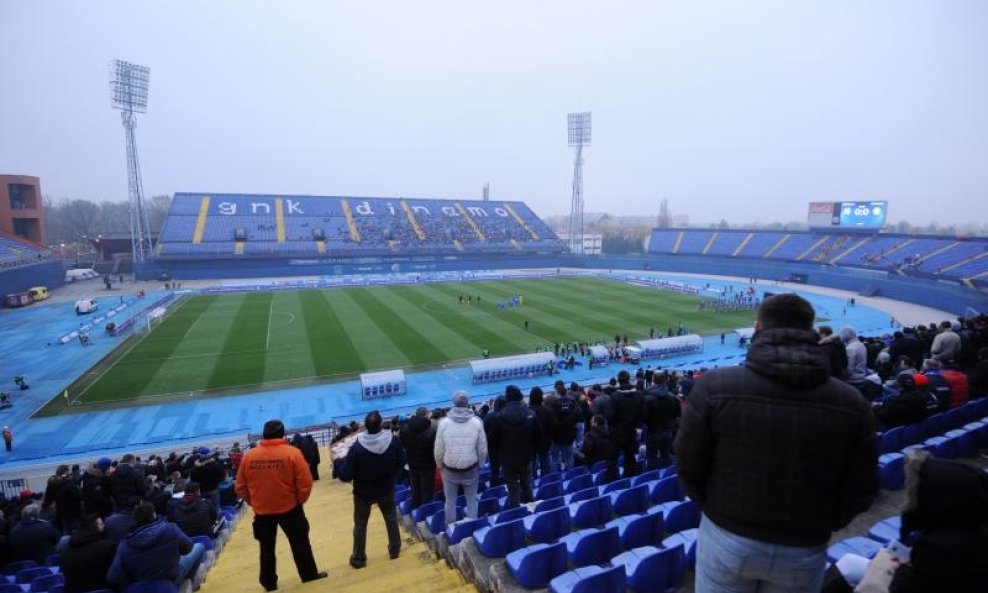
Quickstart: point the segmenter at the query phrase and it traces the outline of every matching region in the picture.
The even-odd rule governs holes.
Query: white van
[[[75,302],[75,311],[77,315],[82,315],[92,313],[98,309],[98,302],[94,299],[93,298],[81,300]]]
[[[70,282],[98,277],[99,275],[95,270],[86,268],[80,268],[76,269],[71,269],[66,271],[65,278],[65,282]]]

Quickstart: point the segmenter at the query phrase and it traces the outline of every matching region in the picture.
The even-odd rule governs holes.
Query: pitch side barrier
[[[549,363],[555,360],[555,356],[549,352],[473,360],[469,362],[473,383],[495,382],[513,378],[529,378],[549,373]]]
[[[663,358],[685,354],[702,352],[703,348],[703,342],[701,337],[697,334],[688,334],[688,335],[637,341],[636,345],[641,351],[641,359],[648,359]]]
[[[80,332],[89,332],[98,328],[104,321],[108,322],[111,321],[118,315],[131,306],[130,302],[124,302],[108,310],[105,314],[89,319],[89,321],[81,325],[73,331],[63,335],[58,338],[57,343],[63,345],[78,338]],[[117,324],[111,335],[118,336],[124,333],[133,326],[137,318],[158,307],[162,306],[173,298],[174,294],[171,293],[156,301],[128,319]]]

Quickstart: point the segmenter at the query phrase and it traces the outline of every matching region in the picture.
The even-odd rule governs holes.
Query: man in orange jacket
[[[309,498],[313,483],[309,467],[301,452],[284,440],[285,428],[281,420],[271,420],[265,423],[261,442],[244,454],[237,476],[235,491],[254,511],[253,532],[260,545],[260,582],[267,592],[277,590],[278,577],[276,570],[275,544],[279,525],[288,538],[296,568],[303,583],[328,577],[317,568],[309,540],[309,525],[302,506]]]

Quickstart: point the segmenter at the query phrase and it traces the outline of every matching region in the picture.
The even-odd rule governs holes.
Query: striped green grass
[[[629,340],[647,338],[651,327],[661,334],[682,322],[691,332],[710,333],[751,325],[753,312],[716,314],[697,310],[697,298],[595,278],[502,281],[193,296],[186,299],[158,326],[145,335],[77,397],[80,402],[110,402],[150,396],[243,389],[292,381],[318,381],[374,369],[421,368],[478,357],[485,347],[495,356],[532,352],[537,347],[558,342],[613,340],[615,334],[628,335]],[[496,301],[522,294],[524,305],[498,312]],[[460,294],[481,297],[481,304],[458,304]],[[524,320],[529,320],[529,332],[523,329]]]

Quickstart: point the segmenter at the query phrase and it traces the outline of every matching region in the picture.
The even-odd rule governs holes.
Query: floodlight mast
[[[570,253],[584,255],[583,235],[584,231],[584,207],[582,169],[583,161],[582,152],[584,146],[589,146],[591,142],[591,112],[569,113],[567,117],[568,127],[568,145],[576,148],[575,154],[571,209],[569,225],[569,233]]]
[[[134,265],[143,264],[146,258],[151,256],[151,239],[147,211],[145,204],[139,160],[137,151],[135,130],[136,124],[135,113],[146,113],[149,82],[149,68],[120,60],[113,60],[110,65],[111,104],[113,108],[121,111],[121,117],[125,132],[127,160],[130,227],[132,246],[132,254]]]

